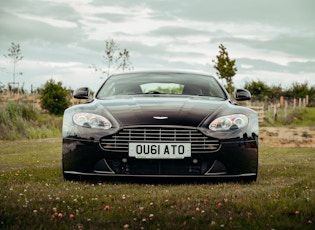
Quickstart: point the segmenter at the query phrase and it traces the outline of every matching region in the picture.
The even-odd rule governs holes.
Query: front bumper
[[[234,179],[251,178],[251,180],[255,180],[257,176],[258,166],[258,146],[257,139],[250,140],[246,140],[239,138],[231,140],[221,141],[219,151],[206,153],[207,152],[192,154],[190,158],[180,159],[137,159],[128,156],[128,152],[112,152],[106,151],[101,148],[100,143],[92,140],[81,140],[73,138],[63,138],[63,155],[62,157],[64,178],[68,179],[74,176],[83,176],[89,177],[93,176],[111,178],[156,178],[201,179]]]

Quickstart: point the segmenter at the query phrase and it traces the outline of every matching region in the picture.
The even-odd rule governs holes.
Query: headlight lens
[[[242,128],[246,126],[248,123],[248,117],[242,114],[235,114],[233,115],[223,116],[216,119],[209,125],[209,129],[215,131],[222,131],[226,130]]]
[[[88,128],[105,129],[110,129],[112,126],[111,122],[109,120],[102,116],[90,113],[77,113],[73,115],[73,120],[76,125]]]

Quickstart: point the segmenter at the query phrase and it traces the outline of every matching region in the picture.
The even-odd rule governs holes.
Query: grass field
[[[44,139],[32,141],[1,141],[0,168],[0,229],[315,229],[315,184],[314,180],[315,170],[315,158],[314,149],[306,148],[273,148],[261,147],[260,152],[260,168],[257,182],[249,184],[236,183],[196,184],[150,184],[107,182],[71,182],[63,181],[61,169],[61,143],[59,139]]]

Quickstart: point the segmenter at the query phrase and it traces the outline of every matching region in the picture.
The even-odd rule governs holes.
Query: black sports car
[[[86,88],[80,88],[74,92],[74,97],[78,99],[90,99],[89,102],[71,107],[64,111],[63,130],[62,164],[64,179],[71,179],[84,176],[100,176],[108,178],[122,177],[129,180],[137,178],[176,178],[197,180],[202,178],[210,181],[214,179],[234,179],[250,181],[256,180],[258,165],[258,116],[256,112],[248,108],[237,105],[215,78],[209,75],[189,72],[163,71],[147,71],[145,72],[132,72],[117,74],[108,77],[93,98],[90,97],[90,90]],[[248,100],[252,97],[249,92],[239,88],[234,94],[235,100]]]

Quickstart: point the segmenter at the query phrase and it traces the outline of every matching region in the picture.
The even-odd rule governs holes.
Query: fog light
[[[193,159],[192,163],[193,162],[195,164],[199,163],[198,162],[198,160],[197,159]]]
[[[122,158],[122,162],[125,163],[127,162],[127,158]]]

